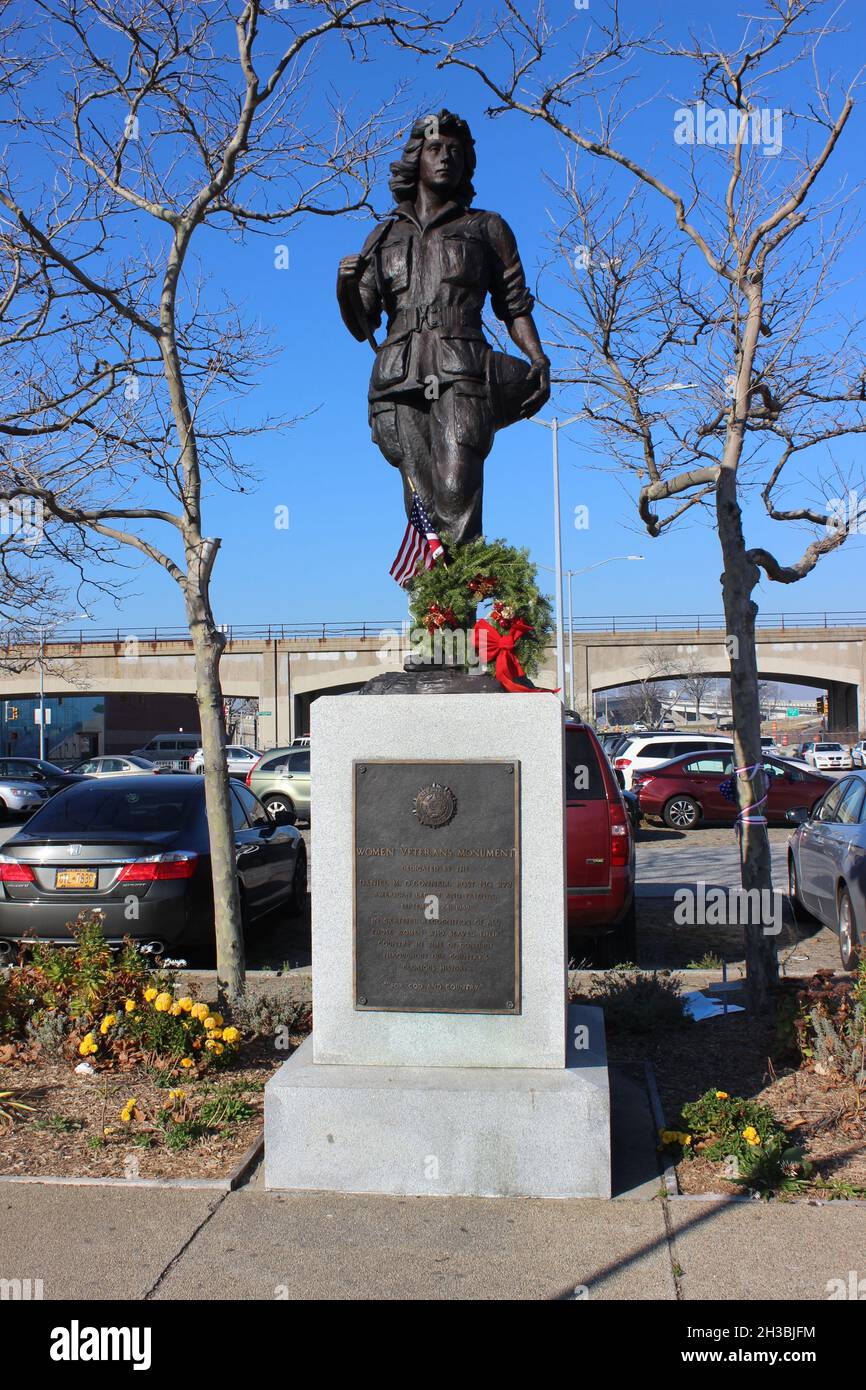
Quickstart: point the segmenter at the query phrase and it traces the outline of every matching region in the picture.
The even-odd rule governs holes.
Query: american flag
[[[412,579],[422,558],[427,569],[432,569],[445,550],[436,533],[417,493],[413,491],[413,500],[408,524],[397,555],[390,569],[391,576],[403,587]]]

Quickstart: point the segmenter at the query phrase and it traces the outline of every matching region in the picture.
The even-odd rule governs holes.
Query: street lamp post
[[[40,682],[40,717],[39,740],[39,759],[44,761],[45,755],[45,693],[44,670],[45,648],[45,628],[43,624],[40,628],[40,655],[39,660]]]
[[[599,567],[615,561],[642,561],[645,557],[641,555],[630,554],[621,556],[611,556],[585,567],[562,571],[560,565],[560,575],[564,573],[568,580],[568,619],[569,641],[569,706],[572,710],[575,707],[574,661],[573,630],[573,598],[572,581],[575,576],[579,576]],[[550,566],[541,565],[538,567],[554,573],[557,572]]]
[[[554,505],[555,575],[556,623],[557,680],[561,699],[565,701],[565,676],[563,618],[563,582],[560,501],[558,438],[559,429],[567,426],[582,418],[581,413],[560,421],[556,416],[549,420],[544,420],[537,416],[533,417],[533,422],[551,430],[552,442]]]

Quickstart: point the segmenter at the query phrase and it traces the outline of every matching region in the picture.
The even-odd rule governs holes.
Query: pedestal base
[[[610,1198],[610,1102],[602,1010],[573,1006],[569,1010],[567,1066],[563,1069],[386,1067],[315,1064],[312,1059],[312,1040],[307,1040],[268,1083],[265,1092],[265,1183],[267,1188],[400,1195],[452,1195],[566,1198]]]

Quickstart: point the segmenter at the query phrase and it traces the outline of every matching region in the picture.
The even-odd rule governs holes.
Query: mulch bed
[[[75,1062],[20,1048],[14,1057],[0,1066],[0,1090],[15,1090],[17,1099],[35,1108],[0,1130],[0,1174],[12,1176],[52,1176],[222,1179],[228,1176],[262,1132],[265,1083],[302,1039],[293,1036],[289,1050],[275,1051],[273,1038],[252,1040],[241,1047],[236,1060],[229,1068],[210,1068],[200,1079],[185,1072],[159,1073],[142,1066],[98,1069],[91,1075],[75,1075]],[[170,1087],[178,1087],[193,1104],[223,1096],[247,1102],[255,1111],[251,1118],[219,1123],[181,1149],[169,1149],[162,1130],[151,1128],[157,1114],[166,1104]],[[119,1114],[130,1097],[135,1097],[140,1118],[124,1125]]]
[[[765,1103],[813,1165],[813,1178],[840,1185],[839,1195],[866,1196],[866,1094],[858,1099],[854,1085],[797,1065],[798,1060],[772,1027],[753,1023],[747,1014],[730,1014],[678,1028],[655,1029],[651,1034],[632,1034],[607,1027],[609,1060],[649,1060],[654,1069],[666,1125],[674,1128],[683,1105],[716,1088]],[[697,1155],[677,1163],[677,1178],[681,1193],[715,1193],[742,1195],[749,1189],[725,1180],[723,1165]],[[807,1193],[825,1198],[834,1194],[815,1181]],[[598,1004],[602,1001],[584,993],[577,1002]],[[688,988],[688,975],[681,976],[684,990]],[[847,1192],[848,1187],[864,1191]]]

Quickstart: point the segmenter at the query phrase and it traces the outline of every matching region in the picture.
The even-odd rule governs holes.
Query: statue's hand
[[[338,286],[347,285],[360,279],[366,266],[366,258],[359,254],[345,256],[340,260],[338,270]]]
[[[529,377],[535,384],[535,389],[524,405],[522,412],[523,418],[529,418],[544,406],[550,397],[550,361],[545,357],[533,361],[530,368]]]

